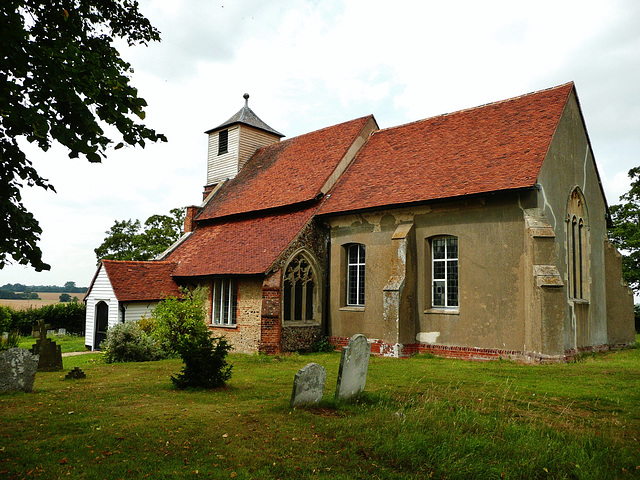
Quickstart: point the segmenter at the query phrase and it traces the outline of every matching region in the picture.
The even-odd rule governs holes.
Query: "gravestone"
[[[40,335],[38,339],[31,349],[32,354],[39,355],[38,371],[59,371],[63,369],[61,350],[61,347],[47,337],[47,330],[43,320],[38,321]]]
[[[295,376],[290,403],[291,407],[306,406],[317,405],[322,399],[326,377],[326,372],[325,368],[315,363],[309,363],[297,372]]]
[[[12,348],[0,353],[0,392],[21,391],[28,392],[32,392],[38,364],[38,356],[32,354],[29,350],[18,348]]]
[[[69,372],[65,377],[66,380],[75,379],[82,379],[86,378],[86,374],[77,366],[70,371]]]
[[[65,336],[66,334],[66,329],[64,328],[59,328],[57,332],[57,335],[60,336]]]
[[[350,339],[347,346],[342,349],[335,396],[337,400],[349,400],[363,391],[365,387],[370,353],[372,348],[363,334],[357,334]]]

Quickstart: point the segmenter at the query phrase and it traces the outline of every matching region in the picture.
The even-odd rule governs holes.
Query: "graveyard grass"
[[[168,376],[180,370],[180,359],[146,363],[104,364],[97,353],[64,358],[64,372],[37,373],[34,392],[0,395],[0,478],[46,478],[117,479],[121,478],[356,479],[409,479],[413,478],[480,479],[595,479],[640,478],[640,348],[587,356],[566,365],[526,366],[506,361],[475,363],[420,356],[402,360],[371,357],[365,393],[353,404],[338,403],[333,400],[340,353],[278,356],[230,355],[234,373],[226,389],[175,391]],[[295,373],[309,362],[316,362],[328,370],[324,398],[319,407],[291,409],[289,403]],[[77,365],[88,375],[84,380],[64,380],[64,374]]]

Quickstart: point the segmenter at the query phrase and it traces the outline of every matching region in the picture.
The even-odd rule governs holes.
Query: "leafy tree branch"
[[[46,152],[55,141],[66,147],[71,158],[82,157],[93,163],[105,159],[108,147],[121,148],[124,144],[145,146],[146,141],[166,141],[166,137],[138,122],[146,117],[143,109],[147,104],[130,83],[131,65],[122,59],[112,43],[118,39],[124,39],[128,45],[144,45],[161,39],[159,33],[139,11],[136,0],[102,0],[98,2],[75,0],[4,0],[0,5],[0,170],[0,269],[12,261],[32,266],[38,271],[51,269],[44,261],[38,243],[41,232],[37,219],[22,205],[21,188],[34,186],[55,191],[52,185],[38,174],[22,149],[21,142],[26,141]],[[106,135],[104,129],[107,125],[115,128],[117,138],[113,140]]]

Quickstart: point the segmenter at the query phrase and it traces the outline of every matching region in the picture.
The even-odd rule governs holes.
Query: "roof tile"
[[[291,205],[315,199],[319,194],[322,187],[372,116],[367,116],[279,142],[259,149],[240,171],[236,177],[224,184],[198,217],[197,221],[223,217],[240,213],[252,212]]]
[[[319,214],[335,213],[454,197],[495,191],[530,187],[534,185],[570,92],[574,89],[573,82],[553,88],[494,103],[375,132],[363,147],[323,204]]]
[[[264,274],[283,251],[313,216],[317,209],[317,205],[296,211],[263,216],[256,218],[223,221],[212,225],[200,225],[185,242],[176,248],[167,259],[178,264],[172,275],[177,277],[186,276]]]
[[[130,261],[102,260],[102,264],[105,269],[117,299],[123,301],[161,300],[168,296],[180,296],[179,286],[173,281],[171,274],[176,266],[175,262],[159,261]]]

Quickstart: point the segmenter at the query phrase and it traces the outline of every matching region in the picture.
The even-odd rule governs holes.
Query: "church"
[[[204,286],[208,293],[207,320],[214,335],[226,337],[236,352],[273,354],[307,349],[324,337],[338,348],[359,332],[367,337],[375,354],[400,358],[423,352],[445,357],[484,360],[501,358],[532,363],[562,362],[581,352],[605,350],[634,343],[633,293],[622,280],[621,256],[607,240],[608,208],[574,84],[569,84],[381,130],[372,114],[289,139],[261,120],[249,107],[247,93],[243,108],[225,122],[208,131],[207,177],[201,205],[188,207],[183,237],[155,260],[144,262],[102,260],[86,296],[86,347],[97,350],[109,326],[147,316],[163,297],[179,295],[179,287]]]

